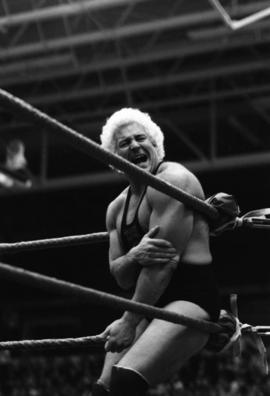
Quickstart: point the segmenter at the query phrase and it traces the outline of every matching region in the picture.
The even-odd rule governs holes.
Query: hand
[[[136,326],[133,326],[132,323],[122,318],[120,318],[109,325],[101,335],[106,341],[104,347],[106,352],[110,351],[111,352],[120,352],[131,345],[135,338]]]
[[[134,247],[129,251],[128,255],[132,256],[133,259],[142,266],[148,266],[162,264],[166,264],[172,260],[178,260],[178,254],[176,250],[170,242],[164,239],[158,238],[154,238],[158,232],[160,228],[159,226],[155,226],[150,229],[148,233],[146,233],[138,245]]]

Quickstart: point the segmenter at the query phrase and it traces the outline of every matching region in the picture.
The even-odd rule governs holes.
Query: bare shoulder
[[[127,192],[127,188],[124,190],[112,201],[110,203],[108,206],[106,214],[106,220],[107,228],[110,229],[115,227],[116,216],[117,216],[123,205],[124,204]]]
[[[205,199],[204,193],[201,184],[196,176],[184,166],[176,162],[165,162],[161,164],[161,165],[158,171],[157,176],[163,180],[201,199]]]

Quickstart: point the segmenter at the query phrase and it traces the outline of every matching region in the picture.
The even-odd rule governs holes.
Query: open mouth
[[[138,155],[132,159],[132,162],[137,165],[141,163],[146,162],[148,158],[146,154],[141,154],[139,155]]]

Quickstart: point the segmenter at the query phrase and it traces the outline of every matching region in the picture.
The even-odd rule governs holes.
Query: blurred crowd
[[[98,352],[69,353],[31,354],[27,352],[23,352],[12,355],[5,351],[0,353],[0,396],[91,396],[91,388],[101,369],[103,360],[103,352]],[[222,354],[216,355],[204,350],[197,356],[191,359],[187,365],[168,383],[164,383],[150,390],[149,396],[270,396],[270,376],[266,374],[257,348],[252,339],[245,338],[243,343],[241,356],[234,356],[232,350]],[[270,362],[270,350],[268,350],[268,359]]]

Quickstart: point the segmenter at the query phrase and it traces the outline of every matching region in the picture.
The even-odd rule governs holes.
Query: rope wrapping
[[[0,263],[0,275],[6,279],[15,281],[51,292],[78,298],[82,301],[99,305],[106,305],[119,310],[128,310],[140,314],[145,317],[162,319],[170,322],[192,327],[201,331],[209,333],[216,333],[222,329],[218,324],[208,321],[198,320],[182,315],[152,306],[132,301],[124,298],[100,291],[89,288],[62,280],[55,278],[46,276],[42,274],[11,266],[11,265]]]
[[[21,114],[23,118],[34,121],[49,131],[53,131],[62,136],[69,139],[70,144],[94,158],[108,165],[111,165],[116,168],[133,177],[139,178],[144,183],[178,200],[198,212],[213,220],[219,217],[218,211],[213,207],[204,201],[180,189],[169,183],[162,180],[115,154],[102,148],[101,146],[85,136],[80,134],[71,128],[63,124],[19,98],[0,88],[0,104],[10,109],[15,114]]]
[[[23,251],[27,251],[53,248],[74,246],[87,244],[100,243],[108,242],[109,237],[107,232],[96,233],[79,235],[70,236],[55,238],[38,240],[15,242],[17,243],[0,243],[0,254],[15,253]]]

